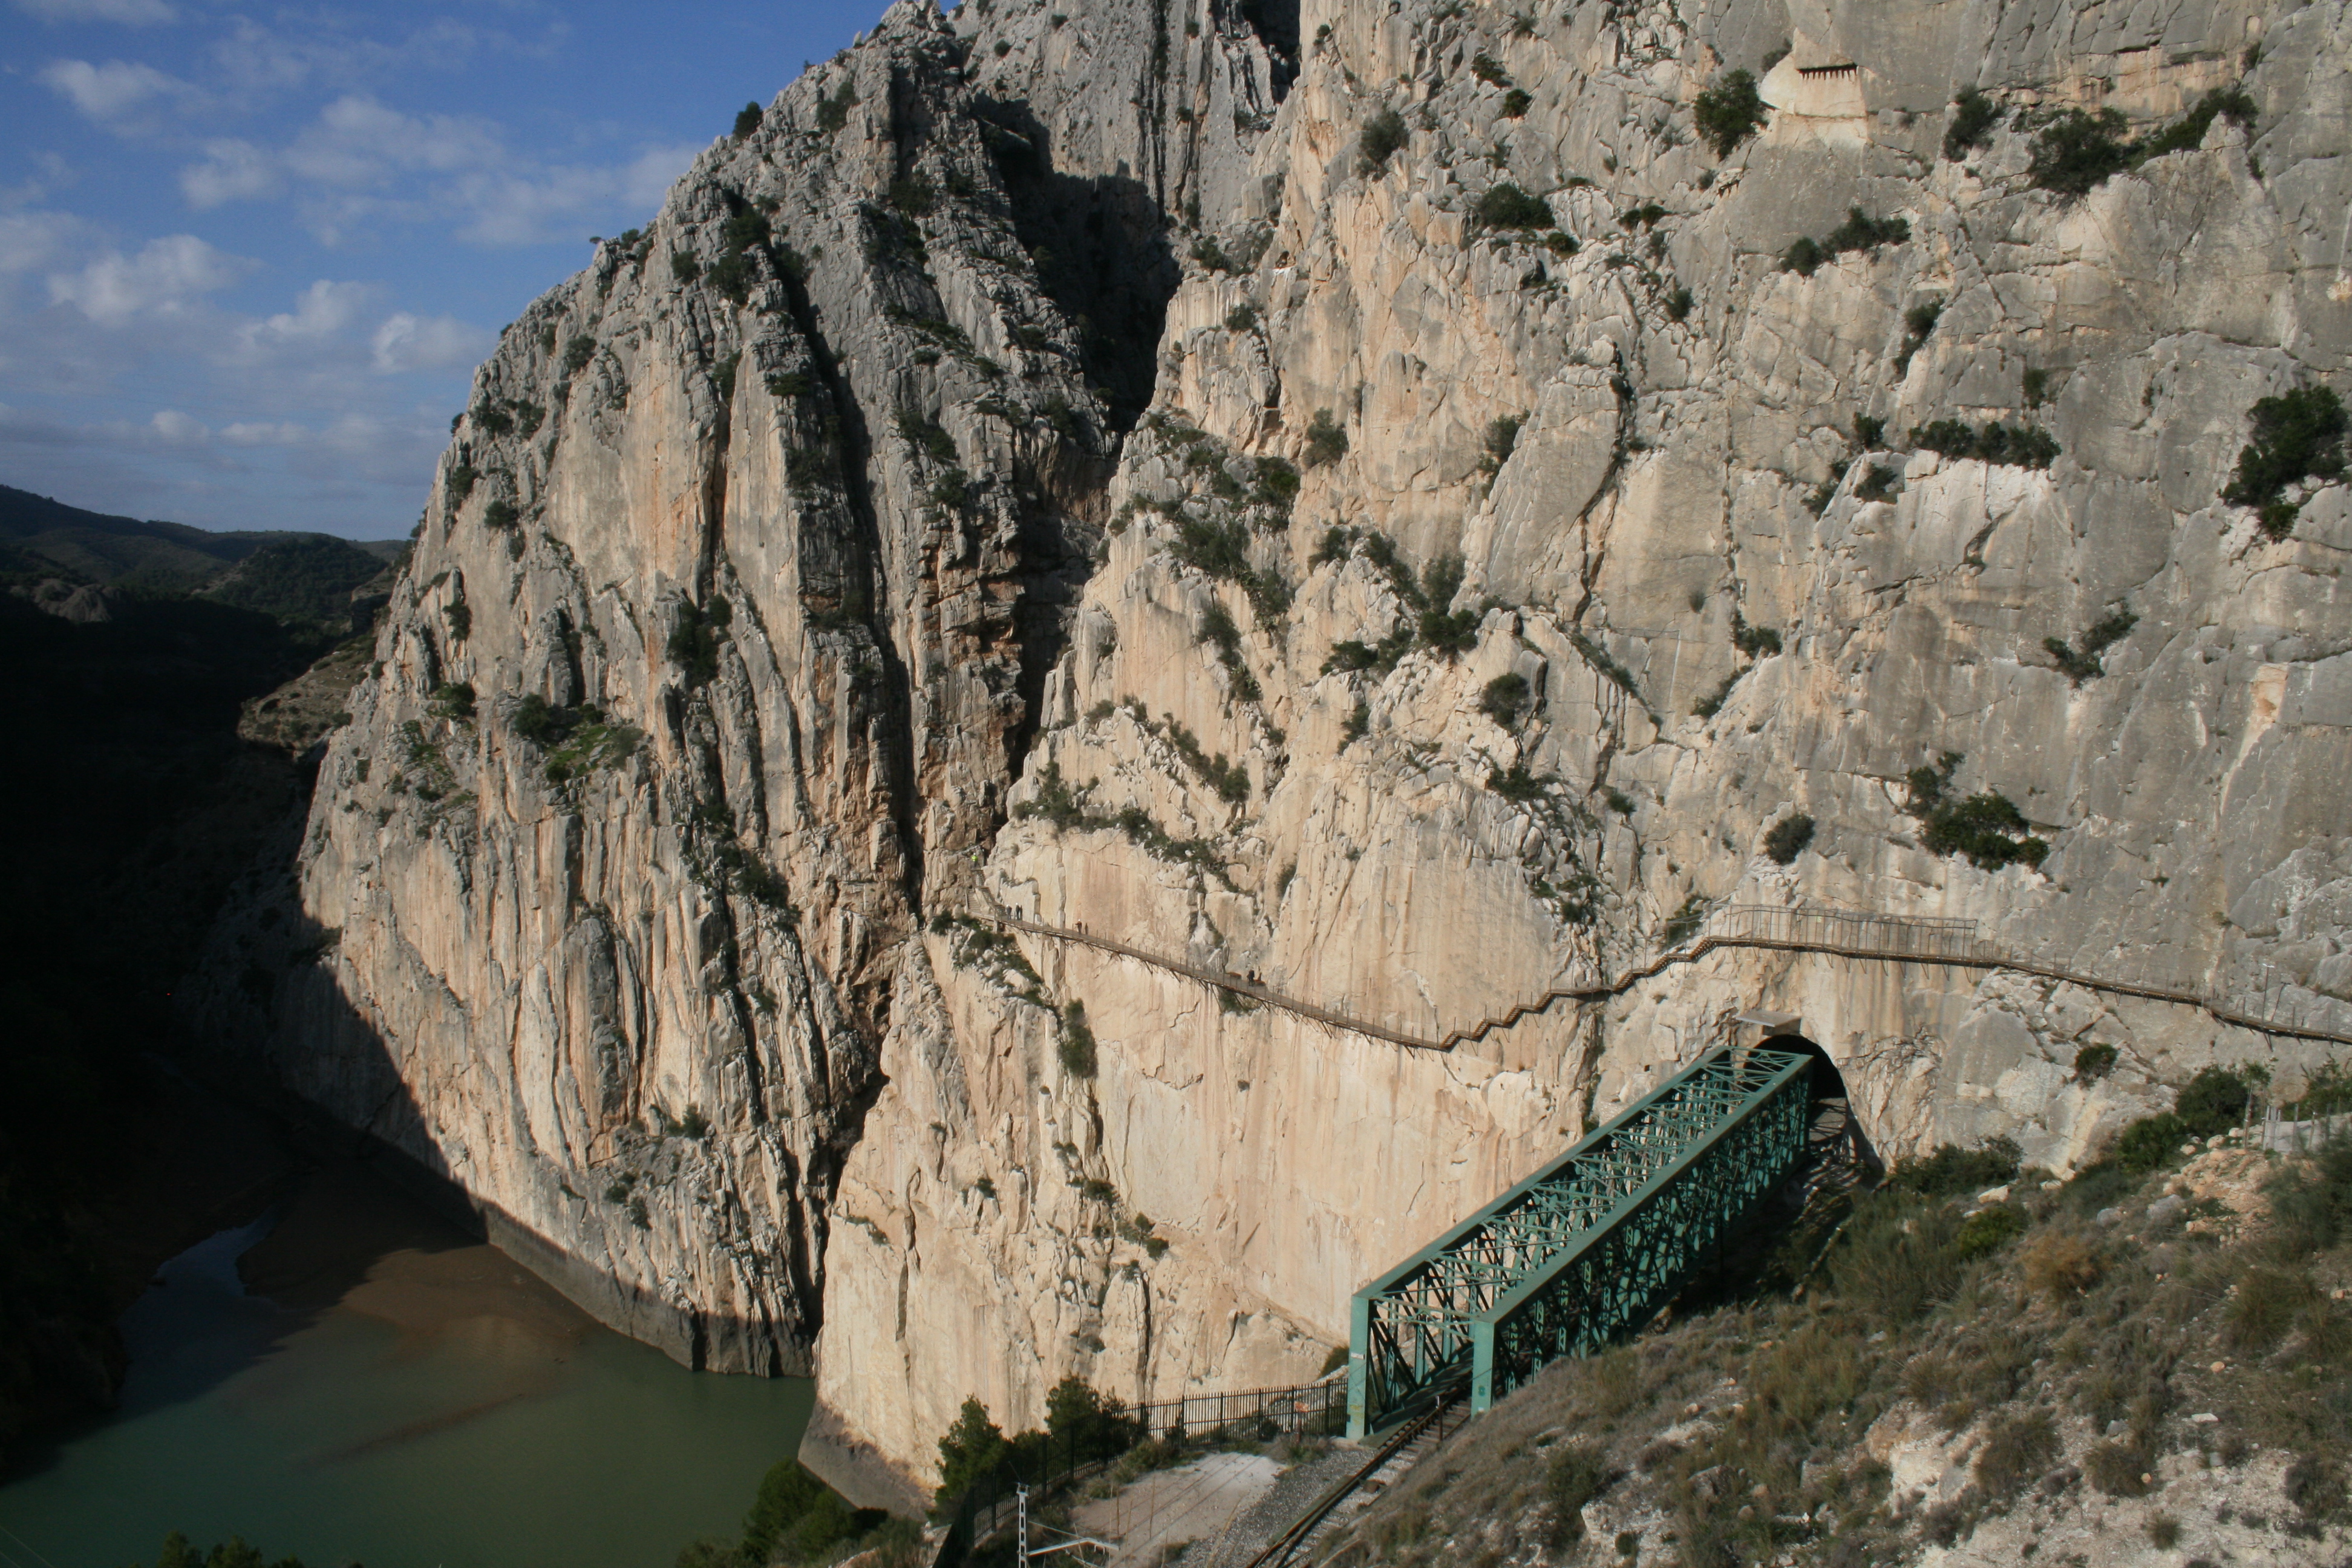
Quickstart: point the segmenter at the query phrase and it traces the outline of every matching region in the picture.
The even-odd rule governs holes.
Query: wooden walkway
[[[2000,952],[1974,937],[1973,922],[1863,914],[1845,910],[1737,906],[1718,912],[1705,933],[1610,980],[1553,990],[1434,1040],[1327,1009],[1234,972],[1208,967],[1072,928],[1042,924],[999,913],[992,921],[1006,930],[1082,945],[1131,959],[1329,1027],[1417,1050],[1446,1052],[1464,1042],[1477,1041],[1560,1004],[1606,1001],[1675,965],[1690,963],[1718,949],[1757,949],[1821,954],[1861,961],[1888,961],[2019,973],[2075,984],[2097,992],[2194,1007],[2224,1023],[2269,1035],[2352,1045],[2352,1035],[2256,1016],[2230,1006],[2223,999],[2182,990],[2115,981]]]

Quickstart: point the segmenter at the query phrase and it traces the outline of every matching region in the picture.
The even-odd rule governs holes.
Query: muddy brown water
[[[810,1383],[696,1373],[597,1324],[505,1255],[464,1235],[358,1164],[313,1172],[268,1215],[214,1236],[170,1261],[122,1321],[131,1363],[119,1409],[0,1489],[0,1568],[113,1568],[152,1560],[166,1531],[183,1530],[202,1546],[239,1533],[275,1560],[293,1553],[314,1568],[667,1568],[697,1536],[735,1534],[768,1466],[795,1452],[813,1402]]]

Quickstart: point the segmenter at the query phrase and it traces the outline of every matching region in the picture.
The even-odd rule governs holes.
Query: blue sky
[[[746,100],[767,101],[811,60],[827,58],[878,16],[885,4],[543,4],[541,0],[247,5],[205,0],[0,0],[0,481],[95,510],[218,527],[309,528],[369,539],[406,534],[474,365],[527,301],[589,261],[588,237],[644,223],[694,153],[727,130]]]

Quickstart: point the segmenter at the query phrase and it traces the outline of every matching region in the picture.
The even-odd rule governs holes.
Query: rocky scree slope
[[[709,1366],[817,1370],[821,1447],[917,1482],[963,1396],[1023,1426],[1066,1373],[1132,1398],[1308,1376],[1344,1332],[1347,1294],[1764,1005],[1801,1014],[1885,1153],[2002,1133],[2062,1172],[2216,1058],[2303,1072],[2317,1047],[2020,974],[1720,952],[1597,1007],[1551,1009],[1440,1058],[1218,1003],[1162,971],[972,923],[994,907],[1245,973],[1342,1011],[1433,1037],[1658,950],[1726,904],[1808,902],[1971,921],[2000,943],[2077,971],[2227,994],[2237,1007],[2350,1033],[2342,807],[2352,679],[2340,576],[2352,511],[2318,461],[2263,510],[2226,499],[2261,400],[2341,384],[2351,325],[2342,6],[1674,7],[1187,7],[1176,0],[1037,7],[995,0],[945,20],[908,3],[698,161],[655,221],[527,311],[478,376],[352,722],[330,750],[295,882],[220,939],[303,958],[265,999],[215,990],[216,1027],[260,1032],[302,1090],[451,1175],[606,1317]]]

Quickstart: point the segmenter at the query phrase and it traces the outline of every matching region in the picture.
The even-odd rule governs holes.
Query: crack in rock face
[[[294,1089],[463,1190],[503,1242],[604,1318],[698,1366],[819,1378],[812,1459],[863,1496],[908,1496],[967,1395],[1017,1430],[1067,1373],[1130,1400],[1304,1381],[1345,1335],[1348,1296],[1763,1009],[1790,1013],[1842,1070],[1870,1142],[1890,1157],[1999,1134],[2062,1172],[2214,1060],[2305,1072],[2325,1051],[2180,1007],[1995,971],[1725,949],[1598,1003],[1549,1008],[1438,1058],[1333,1030],[1092,947],[1002,933],[999,910],[1246,976],[1334,1012],[1430,1039],[1660,952],[1729,905],[1801,903],[1958,921],[2053,969],[2226,997],[2242,1014],[2352,1035],[2352,843],[2333,781],[2352,763],[2352,626],[2339,592],[2352,501],[2319,457],[2261,510],[2226,501],[2259,399],[2347,384],[2339,235],[2300,216],[2347,210],[2342,5],[2262,15],[2192,4],[2155,17],[2076,0],[2048,27],[1908,3],[1804,24],[1789,59],[1855,68],[1811,97],[1773,87],[1727,153],[1693,128],[1700,91],[1792,42],[1779,5],[1548,13],[1089,0],[933,9],[905,0],[682,175],[659,213],[526,310],[480,370],[296,844],[223,921],[195,1009],[215,1039],[257,1042]],[[2077,193],[2053,187],[2033,110],[2112,107],[2150,153]],[[2243,88],[2255,115],[2160,137],[2221,87]],[[2003,110],[1944,155],[1962,86]]]

